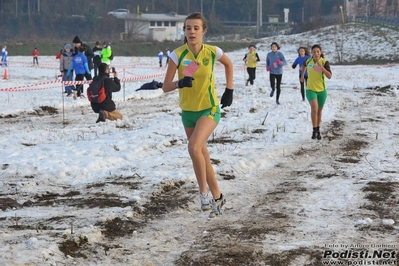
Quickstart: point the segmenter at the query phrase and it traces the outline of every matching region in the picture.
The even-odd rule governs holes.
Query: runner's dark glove
[[[187,76],[185,76],[185,77],[179,80],[178,83],[178,88],[188,87],[192,87],[192,80],[194,80],[194,78]]]
[[[225,91],[222,96],[221,100],[221,104],[222,104],[221,108],[227,107],[231,105],[233,100],[233,89],[230,89],[226,88]]]

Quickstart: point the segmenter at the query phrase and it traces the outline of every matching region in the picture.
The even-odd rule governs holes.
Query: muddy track
[[[383,123],[384,112],[398,115],[398,110],[393,105],[389,111],[383,109],[386,105],[372,92],[367,95],[361,95],[360,103],[350,103],[342,108],[342,112],[352,112],[351,121],[334,120],[323,126],[324,139],[318,143],[310,141],[276,165],[272,172],[258,172],[255,187],[263,187],[256,198],[248,199],[248,205],[238,206],[247,209],[238,211],[227,210],[235,215],[226,215],[218,221],[212,221],[208,234],[197,237],[190,249],[182,253],[175,265],[294,265],[322,265],[321,257],[324,245],[348,241],[349,237],[353,243],[365,243],[364,230],[372,231],[366,235],[370,243],[384,239],[393,239],[393,235],[397,234],[397,230],[392,227],[380,224],[354,226],[352,222],[365,213],[379,221],[387,217],[397,217],[399,213],[399,182],[375,181],[367,181],[367,177],[356,176],[351,169],[351,165],[363,164],[367,168],[374,168],[367,159],[367,148],[373,145],[374,136],[367,131],[367,122],[374,121],[372,117],[380,117],[379,122]],[[353,186],[361,203],[352,206],[350,201],[345,210],[334,209],[334,201],[342,201],[347,195],[340,194],[336,182]],[[371,114],[368,110],[375,105],[381,105],[381,114]],[[306,224],[313,225],[308,228],[314,228],[314,223],[320,222],[320,231],[316,232],[307,229]],[[319,246],[309,246],[306,241],[310,241],[320,237]],[[337,228],[329,225],[332,220],[343,221]],[[324,207],[314,203],[321,201],[326,203]],[[390,172],[393,176],[399,172],[394,170]],[[239,205],[239,199],[231,203]],[[312,194],[318,195],[316,199]],[[263,183],[258,181],[264,179]],[[351,107],[357,105],[355,109]]]
[[[399,215],[399,183],[391,180],[390,176],[398,175],[396,168],[382,170],[368,158],[368,148],[379,143],[370,128],[371,123],[385,123],[387,102],[390,101],[388,113],[398,116],[399,112],[389,97],[370,94],[359,93],[359,103],[349,102],[342,107],[342,112],[350,113],[350,121],[338,116],[333,121],[323,124],[323,140],[303,143],[292,152],[281,157],[272,169],[253,168],[249,177],[241,178],[239,173],[218,173],[223,188],[223,182],[230,182],[236,190],[226,192],[228,203],[223,215],[215,219],[207,219],[208,213],[199,213],[196,184],[181,181],[161,183],[155,187],[142,203],[132,203],[115,194],[106,193],[109,187],[135,190],[143,186],[139,175],[128,177],[110,177],[102,183],[89,184],[83,188],[64,187],[60,190],[22,195],[18,194],[18,182],[32,177],[15,177],[15,183],[6,184],[7,193],[0,194],[0,209],[25,209],[27,213],[51,207],[55,216],[36,220],[25,217],[14,217],[4,221],[2,226],[19,232],[21,236],[30,234],[35,231],[58,243],[60,258],[68,254],[77,263],[97,262],[95,254],[105,254],[113,263],[130,265],[134,261],[139,265],[289,265],[320,265],[323,245],[335,241],[346,241],[349,235],[352,242],[363,241],[366,230],[368,240],[391,239],[397,233],[397,229],[379,224],[353,226],[353,221],[367,215],[377,221]],[[102,236],[104,240],[89,244],[84,233],[79,235],[68,234],[72,223],[85,226],[92,223]],[[102,217],[102,209],[123,208],[115,217]],[[340,186],[353,186],[353,194],[345,195],[340,192]],[[381,114],[369,113],[369,106],[381,105]],[[88,209],[98,209],[97,215],[91,217],[87,216]],[[335,208],[336,204],[342,206],[343,201],[348,202],[344,210]],[[359,164],[366,169],[364,173],[355,172]],[[125,239],[137,239],[136,244],[129,244]],[[375,178],[384,173],[384,179]],[[170,223],[178,226],[167,228]]]

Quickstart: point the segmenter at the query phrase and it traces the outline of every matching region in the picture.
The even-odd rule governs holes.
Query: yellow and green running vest
[[[313,58],[308,58],[310,59],[306,60],[306,64],[308,75],[307,84],[306,89],[309,90],[317,92],[321,92],[325,90],[326,90],[326,78],[323,72],[318,71],[316,70],[318,69],[316,61],[313,60]],[[325,58],[320,58],[320,60],[323,66],[324,66],[327,60],[323,59]]]
[[[201,111],[219,105],[219,101],[217,97],[215,86],[214,71],[216,60],[216,46],[204,44],[199,54],[195,55],[190,51],[188,45],[186,44],[175,50],[178,60],[178,79],[180,80],[184,77],[183,72],[186,67],[193,61],[199,66],[193,76],[194,80],[192,81],[193,85],[191,88],[185,88],[179,89],[180,105],[181,109],[187,111]]]
[[[257,64],[257,60],[256,53],[255,51],[253,52],[248,52],[247,55],[247,67],[250,68],[256,68]]]

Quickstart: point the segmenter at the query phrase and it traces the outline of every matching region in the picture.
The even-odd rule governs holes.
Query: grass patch
[[[56,108],[48,106],[40,106],[40,107],[44,112],[48,112],[50,114],[58,114],[58,112]]]
[[[227,174],[221,173],[219,174],[222,178],[223,176],[223,180],[234,180],[235,178],[236,177],[232,174]]]
[[[211,159],[213,158],[210,159],[212,164],[214,165],[218,165],[222,162],[221,161],[217,159]]]
[[[316,179],[324,179],[334,177],[339,175],[335,173],[330,174],[332,173],[328,174],[317,174],[315,175]]]
[[[345,125],[345,122],[343,121],[337,120],[333,120],[329,125],[329,126],[326,131],[324,138],[326,138],[330,141],[342,136],[342,133],[341,133]]]
[[[122,220],[121,218],[117,217],[115,218],[107,221],[103,223],[99,223],[95,226],[100,226],[104,228],[101,232],[102,232],[102,234],[111,239],[114,239],[118,237],[123,237],[127,235],[132,235],[134,231],[142,227],[144,224],[143,222],[139,222],[132,220]]]
[[[20,143],[24,146],[28,146],[26,147],[32,146],[36,146],[36,144],[30,143]]]
[[[253,266],[264,265],[277,266],[298,265],[297,262],[302,260],[308,262],[306,265],[321,265],[321,256],[322,252],[314,248],[301,248],[289,250],[276,254],[264,252],[259,237],[274,230],[268,231],[260,225],[255,231],[253,225],[250,230],[248,227],[237,229],[230,227],[223,227],[218,230],[209,230],[210,234],[206,235],[193,245],[190,250],[183,252],[175,262],[175,266],[183,266],[190,265],[195,266],[206,265]],[[254,221],[254,223],[259,224],[259,221]],[[267,224],[268,220],[263,222]],[[228,238],[225,237],[227,234]]]
[[[79,237],[75,239],[68,239],[62,242],[58,245],[60,251],[64,253],[66,255],[64,256],[78,257],[87,259],[87,256],[82,253],[82,252],[88,245],[88,238],[84,236],[79,236]]]
[[[195,192],[185,190],[181,188],[185,183],[183,180],[161,184],[159,188],[154,191],[149,198],[149,201],[140,207],[136,206],[133,207],[137,215],[135,219],[132,218],[124,219],[117,217],[111,220],[97,223],[96,225],[102,228],[102,233],[107,237],[113,239],[119,237],[130,236],[134,231],[144,227],[148,224],[146,221],[155,219],[176,209],[181,208],[186,208],[191,200],[190,195]],[[132,203],[128,204],[132,206]]]
[[[341,157],[336,159],[336,161],[343,163],[350,163],[355,164],[359,162],[361,157],[362,157],[361,153],[362,149],[363,149],[368,146],[368,142],[363,141],[361,140],[357,140],[351,139],[344,143],[344,146],[340,146],[340,150],[344,152],[343,153]]]
[[[399,212],[398,204],[399,202],[398,198],[399,184],[398,182],[383,182],[373,181],[366,183],[368,184],[361,190],[366,193],[365,197],[370,203],[362,207],[364,208],[373,211],[380,217],[378,218],[384,219],[397,216]]]
[[[20,204],[15,200],[11,198],[0,198],[0,208],[2,211],[6,211],[8,209],[12,210],[13,209],[19,209],[23,206]]]
[[[360,140],[354,140],[352,139],[345,143],[345,146],[341,147],[341,150],[345,152],[350,152],[355,151],[357,152],[368,146],[368,142]]]
[[[13,118],[17,117],[17,115],[13,115],[9,114],[10,115],[6,115],[4,116],[0,115],[0,119],[9,118]]]
[[[266,129],[257,129],[253,130],[250,132],[255,133],[259,134],[264,132],[268,130]]]
[[[241,141],[238,141],[231,139],[227,137],[222,137],[216,138],[218,137],[213,137],[212,139],[208,140],[208,143],[215,144],[225,144],[234,143],[238,143]]]

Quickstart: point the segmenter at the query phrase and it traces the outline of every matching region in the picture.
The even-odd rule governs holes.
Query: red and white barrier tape
[[[0,89],[0,91],[14,91],[30,87],[40,86],[45,85],[52,84],[60,82],[59,80],[54,80],[56,81],[53,81],[42,83],[31,84],[27,85],[14,87],[8,88],[6,88]]]
[[[124,73],[129,74],[136,76],[140,76],[140,74],[136,74],[129,71],[126,71],[125,69]]]
[[[122,68],[135,68],[145,66],[157,66],[157,62],[159,61],[154,61],[154,63],[142,63],[126,64],[118,64],[112,63],[111,65],[115,67]]]
[[[165,73],[157,73],[159,74],[154,74],[142,76],[138,76],[129,78],[120,78],[119,80],[122,82],[131,81],[135,81],[149,79],[159,77],[161,77],[165,75]],[[91,80],[87,80],[89,81],[63,81],[64,85],[68,86],[72,85],[81,84],[89,84],[93,81]]]
[[[123,81],[136,81],[148,79],[154,78],[161,77],[165,76],[165,73],[157,73],[159,74],[154,74],[142,76],[133,77],[129,78],[123,78],[119,80]]]
[[[14,92],[31,91],[42,90],[46,90],[50,89],[59,88],[59,86],[53,86],[51,87],[44,88],[42,87],[28,88],[11,89],[8,88],[4,89],[0,89],[0,93],[1,91]]]
[[[49,85],[49,84],[62,83],[66,86],[85,84],[89,84],[93,81],[91,80],[77,81],[63,81],[59,79],[60,80],[51,81],[49,82],[32,84],[21,86],[8,88],[4,88],[0,89],[0,92],[21,91],[46,90],[45,89],[57,88],[58,87],[44,88],[37,88],[38,86]],[[159,77],[161,77],[165,75],[165,73],[159,73],[157,74],[147,75],[134,77],[130,78],[121,78],[120,81],[123,82],[136,81],[154,78]],[[36,87],[34,88],[29,88],[31,87]]]

